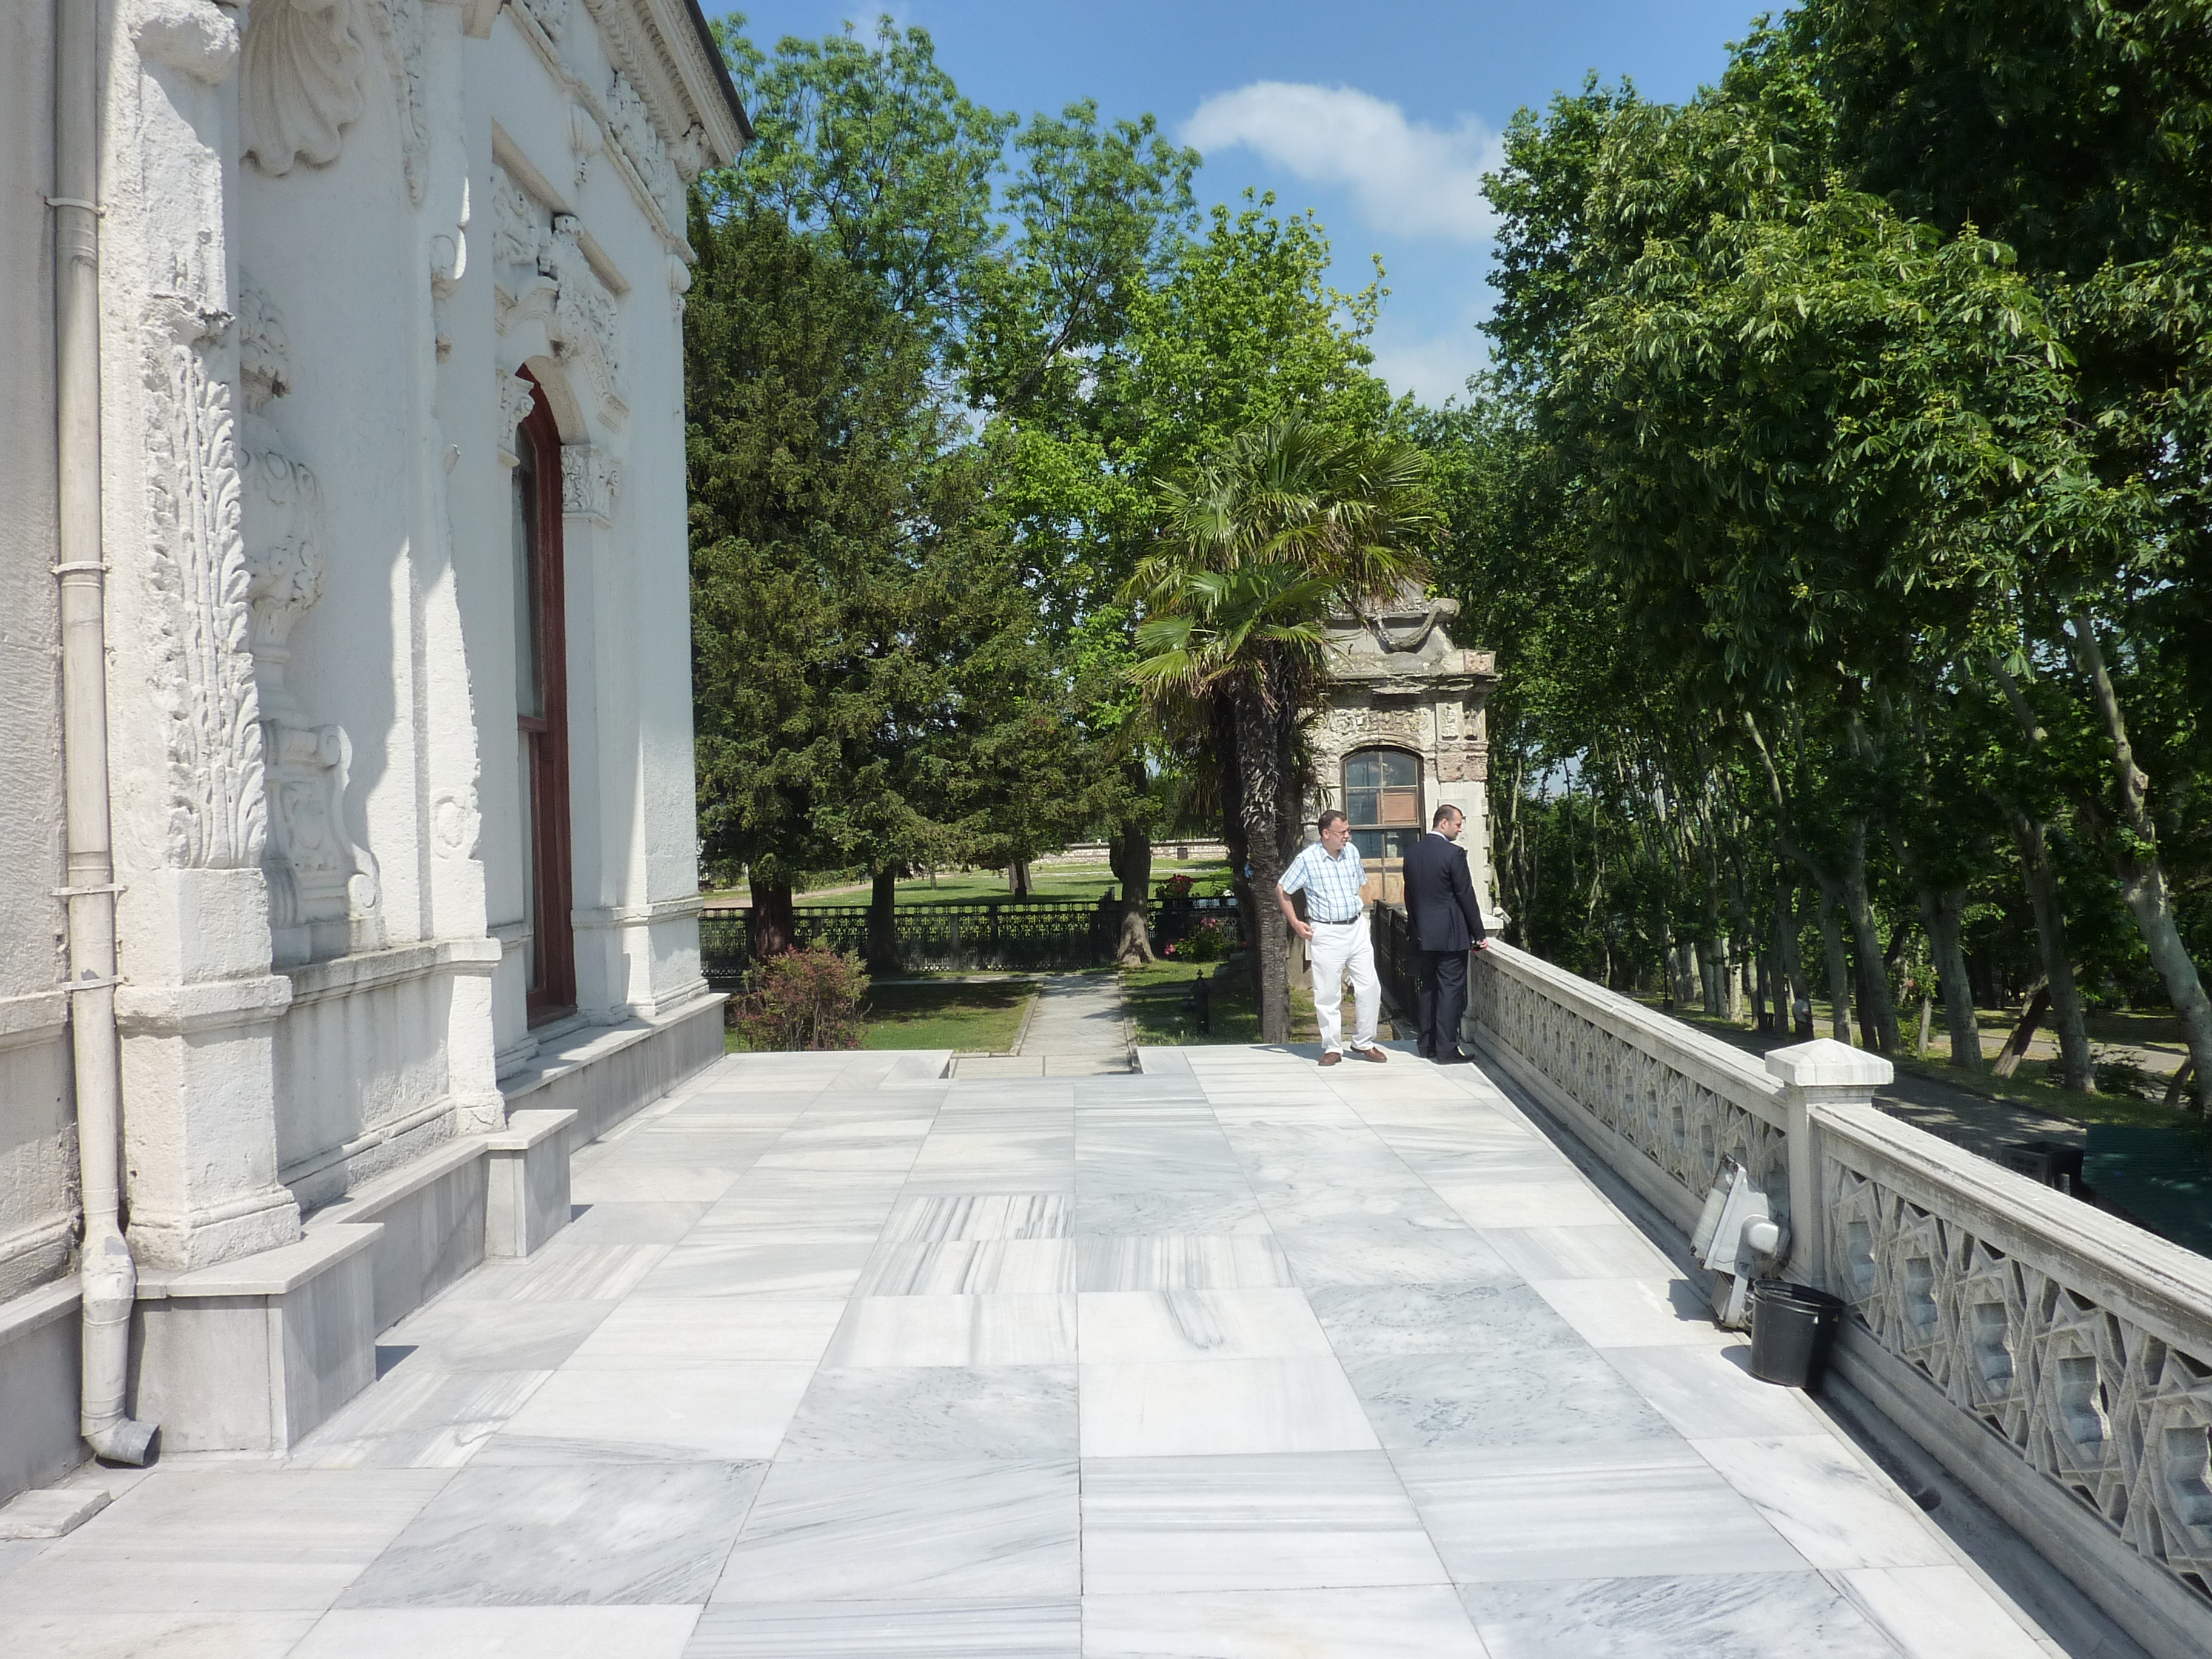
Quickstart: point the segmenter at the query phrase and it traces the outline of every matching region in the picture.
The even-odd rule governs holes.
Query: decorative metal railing
[[[1797,1227],[1786,1274],[1842,1296],[1852,1309],[1836,1357],[1838,1372],[2001,1511],[2150,1652],[2175,1657],[2212,1651],[2212,1261],[1889,1116],[1872,1103],[1888,1063],[1836,1043],[1811,1043],[1770,1053],[1762,1067],[1731,1046],[1507,945],[1473,957],[1466,1036],[1686,1231],[1722,1160],[1739,1159]]]
[[[1401,905],[1376,904],[1370,908],[1374,951],[1377,973],[1386,1000],[1404,1023],[1417,1019],[1419,1008],[1419,977],[1407,913]]]
[[[927,971],[1064,971],[1107,964],[1113,960],[1122,922],[1119,907],[1103,908],[1093,901],[1007,900],[900,906],[894,912],[899,963],[907,969]],[[700,917],[702,967],[710,983],[726,988],[740,980],[755,956],[752,916],[748,910],[708,910]],[[866,905],[811,905],[794,909],[794,932],[800,945],[821,942],[842,951],[866,951],[870,910]],[[1199,919],[1212,920],[1241,940],[1241,923],[1233,897],[1152,901],[1147,917],[1158,935],[1185,932]]]

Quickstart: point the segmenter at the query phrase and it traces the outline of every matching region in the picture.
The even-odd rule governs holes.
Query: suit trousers
[[[1316,922],[1310,945],[1316,1021],[1325,1052],[1341,1052],[1344,1046],[1341,1024],[1343,981],[1349,976],[1354,993],[1355,1025],[1351,1047],[1364,1049],[1374,1046],[1381,1000],[1380,983],[1374,959],[1370,922],[1364,916],[1356,921],[1343,923]]]
[[[1419,1048],[1422,1054],[1432,1059],[1455,1052],[1467,1001],[1468,951],[1419,951],[1421,989],[1421,1022]]]

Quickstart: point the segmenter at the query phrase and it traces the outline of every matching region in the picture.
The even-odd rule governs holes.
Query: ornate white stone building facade
[[[691,0],[29,0],[0,20],[0,351],[11,386],[0,420],[0,1498],[79,1462],[76,1256],[83,1226],[71,1006],[89,1006],[72,914],[112,902],[119,945],[109,984],[120,1059],[122,1220],[137,1273],[128,1404],[176,1449],[281,1449],[368,1378],[374,1333],[485,1255],[525,1251],[565,1218],[568,1151],[720,1050],[720,1017],[698,969],[681,364],[686,179],[737,153],[746,121]],[[99,893],[71,875],[58,565],[104,582],[106,780],[114,872]],[[72,382],[57,283],[96,213],[97,373]],[[70,466],[96,460],[97,558],[67,556]],[[92,198],[67,180],[77,83],[91,88]],[[74,85],[66,14],[93,18]],[[70,437],[71,397],[98,420]]]

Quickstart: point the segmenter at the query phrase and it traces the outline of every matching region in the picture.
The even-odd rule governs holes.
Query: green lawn
[[[1138,1044],[1147,1046],[1253,1043],[1261,1041],[1247,975],[1240,970],[1217,980],[1212,976],[1216,964],[1181,964],[1164,960],[1152,965],[1122,969],[1120,972],[1125,1006],[1134,1027]],[[1292,1042],[1311,1042],[1318,1040],[1310,977],[1294,974],[1291,987]],[[1194,975],[1204,972],[1212,986],[1211,1031],[1199,1035],[1188,1001]]]
[[[861,1047],[870,1049],[951,1049],[963,1052],[1000,1053],[1012,1048],[1026,1009],[1036,989],[1033,980],[1010,978],[978,982],[895,983],[872,987],[866,999],[866,1030]],[[745,1052],[741,1034],[732,1030],[726,1036],[726,1052]]]
[[[897,890],[897,902],[902,906],[974,902],[1011,897],[1004,872],[973,870],[940,872],[934,885],[926,875],[901,882]],[[1107,864],[1039,865],[1033,869],[1032,893],[1040,897],[1093,901],[1109,889],[1118,893],[1119,886]],[[1155,893],[1160,883],[1178,873],[1191,875],[1202,892],[1226,886],[1229,872],[1225,862],[1181,862],[1157,860],[1152,869]],[[866,904],[870,896],[867,885],[819,888],[797,895],[798,906]]]

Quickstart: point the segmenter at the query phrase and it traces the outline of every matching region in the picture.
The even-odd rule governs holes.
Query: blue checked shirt
[[[1305,846],[1292,860],[1278,884],[1285,892],[1307,892],[1309,921],[1340,923],[1358,921],[1364,913],[1362,893],[1364,869],[1358,848],[1348,842],[1341,854],[1334,858],[1318,840]]]

